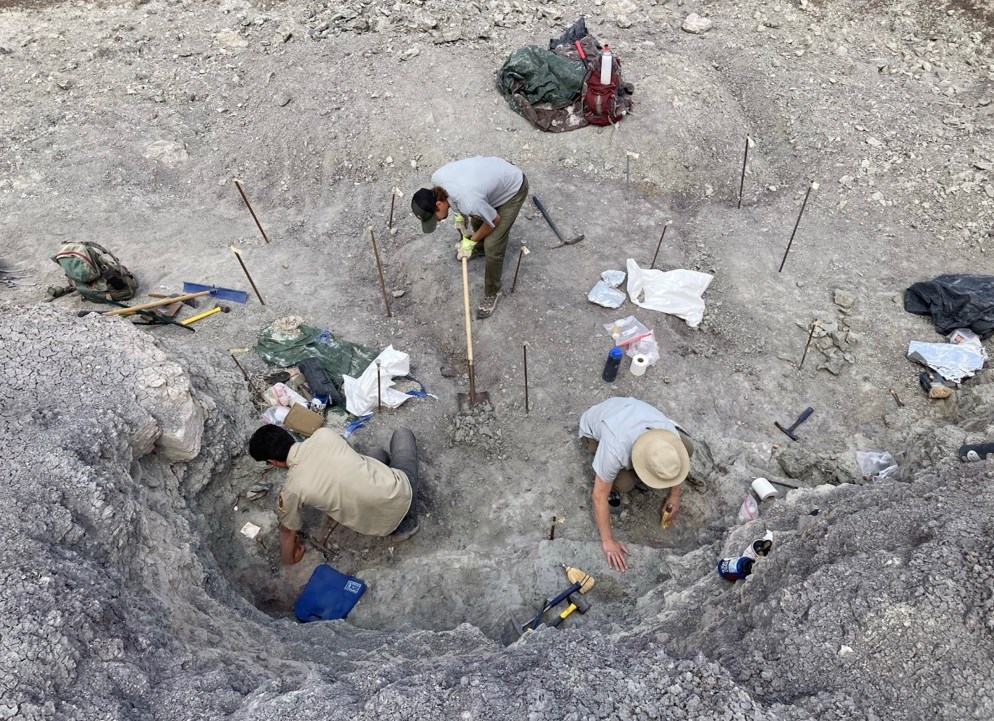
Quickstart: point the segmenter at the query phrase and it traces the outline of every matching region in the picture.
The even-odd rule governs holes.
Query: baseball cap
[[[413,195],[411,207],[414,214],[421,220],[423,232],[427,234],[432,232],[437,228],[438,221],[435,215],[435,206],[436,202],[434,193],[431,189],[425,188],[421,188]]]

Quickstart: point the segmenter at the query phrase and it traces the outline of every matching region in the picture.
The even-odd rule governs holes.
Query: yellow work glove
[[[469,236],[464,236],[457,249],[457,260],[468,259],[470,258],[476,246],[476,242],[471,240]]]
[[[454,223],[456,228],[460,233],[464,237],[470,234],[468,230],[466,217],[460,214],[456,213],[454,216]]]

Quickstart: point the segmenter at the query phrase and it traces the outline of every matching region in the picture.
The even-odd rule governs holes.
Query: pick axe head
[[[518,620],[517,616],[512,612],[501,633],[501,641],[504,646],[509,646],[534,629],[526,628],[522,622]]]

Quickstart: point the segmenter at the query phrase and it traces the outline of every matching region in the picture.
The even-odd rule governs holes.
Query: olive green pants
[[[485,283],[485,296],[495,296],[501,289],[501,280],[505,256],[510,230],[516,219],[521,208],[528,196],[529,185],[526,177],[523,174],[521,187],[510,199],[495,209],[500,217],[500,222],[483,240],[484,253],[486,258]],[[472,221],[472,227],[475,233],[483,225],[483,221],[473,216]]]

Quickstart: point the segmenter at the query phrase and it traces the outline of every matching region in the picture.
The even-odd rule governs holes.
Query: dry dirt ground
[[[397,548],[338,530],[333,565],[366,578],[371,588],[351,619],[363,627],[449,629],[468,621],[495,638],[506,614],[558,589],[560,561],[581,566],[599,580],[592,612],[571,622],[619,632],[642,616],[634,601],[673,575],[679,555],[724,539],[750,478],[761,474],[806,486],[857,480],[855,450],[892,450],[902,461],[911,432],[958,421],[958,405],[924,398],[905,353],[909,340],[938,340],[929,320],[904,313],[899,297],[909,284],[948,272],[988,272],[994,222],[994,81],[989,4],[956,2],[743,1],[443,2],[269,3],[0,3],[0,254],[22,283],[0,289],[4,301],[36,305],[61,276],[49,258],[64,239],[93,240],[110,247],[140,279],[143,292],[176,292],[186,280],[250,290],[228,246],[238,245],[263,297],[196,324],[196,334],[169,327],[147,330],[166,351],[207,360],[226,378],[239,377],[227,349],[249,347],[271,321],[293,314],[350,341],[409,352],[414,374],[436,398],[411,400],[355,434],[356,448],[385,443],[395,426],[411,426],[422,446],[422,531]],[[408,211],[410,196],[441,163],[476,154],[502,156],[518,165],[566,233],[585,232],[584,243],[554,250],[555,237],[529,202],[513,230],[504,279],[508,290],[519,246],[528,245],[515,294],[505,294],[494,318],[474,322],[478,386],[491,392],[500,439],[453,444],[455,396],[466,389],[465,377],[443,377],[443,367],[466,371],[460,276],[449,224],[425,237]],[[575,440],[577,418],[588,406],[614,395],[632,395],[654,404],[683,425],[701,445],[680,514],[667,533],[657,528],[659,497],[635,491],[614,521],[615,534],[634,551],[628,573],[614,573],[604,563],[589,510],[590,460]],[[527,43],[543,44],[583,14],[590,29],[617,52],[635,89],[636,110],[617,127],[551,135],[533,129],[495,92],[493,75],[510,51]],[[280,474],[241,457],[199,497],[205,539],[235,588],[265,611],[282,616],[321,554],[311,549],[300,566],[282,570],[275,559],[272,498],[249,504],[240,495],[260,479],[279,484]],[[713,272],[704,322],[695,331],[676,318],[626,304],[616,312],[587,303],[586,294],[604,270],[624,268],[628,257],[648,265],[664,224],[669,228],[656,266]],[[601,325],[630,313],[654,329],[663,357],[642,379],[623,370],[613,385],[599,379],[610,340]],[[798,371],[808,323],[838,323],[838,342],[822,338]],[[366,228],[377,234],[393,313],[386,318]],[[807,405],[816,409],[794,445],[772,424],[791,421]],[[258,416],[243,393],[226,410],[249,434]],[[782,274],[776,271],[810,182],[817,181]],[[272,243],[260,239],[232,182],[240,178]],[[745,136],[753,137],[742,209],[735,207]],[[680,30],[691,11],[712,18],[714,27],[700,36]],[[267,529],[256,546],[236,532],[250,518]],[[521,359],[529,345],[530,413],[524,413]],[[391,188],[400,188],[394,234],[386,229]],[[51,303],[71,318],[84,304],[72,295]],[[482,296],[482,264],[470,268],[472,301]],[[270,370],[252,353],[239,356],[253,374]],[[551,517],[566,519],[548,541]],[[694,557],[698,571],[717,559]],[[625,183],[626,152],[636,155]]]

